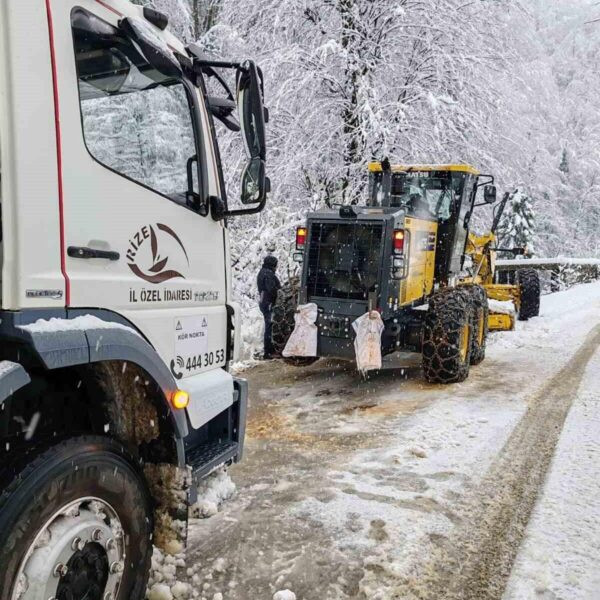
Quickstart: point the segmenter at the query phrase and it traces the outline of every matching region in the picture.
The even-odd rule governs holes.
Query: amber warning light
[[[190,400],[189,395],[186,391],[182,390],[177,390],[172,394],[171,401],[172,405],[174,409],[181,410],[187,408]]]

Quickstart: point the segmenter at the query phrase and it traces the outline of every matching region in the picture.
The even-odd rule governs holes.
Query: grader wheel
[[[528,320],[539,315],[541,289],[539,275],[535,269],[526,268],[522,269],[517,272],[517,282],[520,292],[520,301],[519,320],[524,321]]]
[[[425,319],[423,338],[423,366],[425,377],[429,382],[449,384],[463,381],[468,377],[471,359],[473,331],[473,306],[470,293],[463,289],[450,289],[442,292],[432,297],[429,303],[429,309]]]
[[[293,277],[279,289],[277,300],[273,306],[272,321],[272,339],[274,350],[277,355],[281,355],[294,328],[295,324],[294,318],[297,306],[297,298],[300,285],[299,278]],[[288,357],[283,359],[285,363],[295,366],[309,366],[319,359],[315,357]]]
[[[489,305],[486,291],[481,285],[467,285],[463,288],[470,293],[473,307],[473,319],[472,323],[473,331],[470,361],[470,365],[478,365],[484,360],[489,326]]]

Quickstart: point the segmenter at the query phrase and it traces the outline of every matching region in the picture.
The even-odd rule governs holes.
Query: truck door
[[[68,289],[68,305],[72,308],[107,309],[125,317],[149,340],[178,379],[225,364],[227,319],[226,310],[225,231],[223,225],[204,215],[187,192],[218,195],[218,181],[204,104],[198,101],[199,92],[190,82],[164,77],[148,63],[138,48],[123,36],[113,40],[111,31],[123,16],[141,16],[140,8],[125,2],[92,0],[51,0],[61,140],[63,197],[62,201],[63,247]],[[177,40],[157,30],[179,52],[186,53]],[[90,21],[97,28],[107,27],[102,36],[88,30]]]

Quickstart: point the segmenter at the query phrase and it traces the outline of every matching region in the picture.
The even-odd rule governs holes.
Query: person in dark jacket
[[[259,294],[259,307],[264,318],[264,358],[269,359],[274,357],[275,353],[272,340],[272,309],[273,305],[277,299],[277,292],[282,287],[276,273],[278,262],[275,257],[270,255],[265,257],[262,267],[257,277],[257,283]]]

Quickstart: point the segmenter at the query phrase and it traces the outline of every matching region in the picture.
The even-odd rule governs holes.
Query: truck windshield
[[[73,30],[83,131],[86,146],[91,155],[104,166],[177,202],[185,204],[190,182],[188,178],[188,160],[196,155],[196,143],[190,103],[185,87],[180,81],[168,79],[152,67],[129,40],[118,35],[108,41],[76,26],[80,8],[73,15]]]
[[[389,182],[386,186],[385,173],[371,173],[370,195],[372,204],[402,208],[415,215],[432,218],[442,222],[450,218],[462,195],[465,181],[464,174],[459,172],[434,171],[391,173]]]

